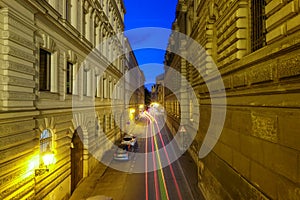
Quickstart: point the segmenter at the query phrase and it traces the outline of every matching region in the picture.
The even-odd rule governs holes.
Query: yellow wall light
[[[45,166],[48,166],[55,163],[54,153],[52,152],[48,153],[50,152],[46,153],[47,154],[43,155],[42,160],[43,158],[43,162]]]
[[[45,173],[45,172],[49,172],[49,166],[55,163],[55,159],[54,152],[53,152],[49,150],[47,151],[42,154],[42,162],[43,162],[41,166],[43,167],[36,169],[35,170],[35,175],[38,176],[39,176]]]
[[[130,114],[134,114],[135,113],[135,109],[133,108],[130,109]]]

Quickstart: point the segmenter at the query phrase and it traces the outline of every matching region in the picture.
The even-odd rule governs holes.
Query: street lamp
[[[41,165],[42,167],[35,169],[35,176],[39,176],[45,173],[45,172],[49,172],[49,168],[48,167],[53,164],[55,163],[55,161],[54,152],[49,149],[51,148],[47,147],[47,150],[41,155],[42,157],[42,163]]]

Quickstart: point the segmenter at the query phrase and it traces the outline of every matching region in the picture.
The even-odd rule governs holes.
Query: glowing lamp
[[[45,173],[45,172],[49,172],[49,168],[48,167],[53,164],[55,163],[55,159],[54,154],[50,149],[46,149],[48,150],[42,154],[42,162],[43,162],[41,166],[44,166],[41,168],[35,169],[35,175],[38,176],[39,176]]]
[[[45,166],[50,166],[48,165],[54,164],[54,153],[52,152],[48,152],[44,154],[42,158],[43,160],[43,162]]]
[[[135,113],[135,109],[133,108],[130,109],[130,114],[131,114]]]

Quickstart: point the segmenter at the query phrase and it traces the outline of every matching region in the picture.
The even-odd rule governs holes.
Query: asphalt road
[[[167,199],[174,200],[194,200],[192,199],[199,200],[204,199],[197,187],[197,169],[188,153],[184,153],[180,158],[170,164],[165,164],[169,162],[168,158],[174,156],[170,150],[164,152],[164,146],[168,144],[172,140],[172,136],[164,126],[163,119],[158,116],[145,121],[134,129],[133,133],[138,137],[139,148],[136,153],[130,153],[130,161],[118,161],[112,160],[110,165],[102,175],[103,176],[98,177],[93,190],[89,192],[88,196],[104,195],[112,197],[115,200],[152,200],[159,199],[163,200]],[[112,158],[114,150],[112,150],[107,156]],[[147,173],[137,173],[135,172],[148,171]],[[160,152],[157,150],[163,150]]]

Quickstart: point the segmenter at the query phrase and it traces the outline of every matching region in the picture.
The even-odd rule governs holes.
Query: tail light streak
[[[153,157],[154,173],[155,186],[156,194],[156,199],[159,199],[158,192],[157,177],[156,162],[154,156],[155,158],[155,152],[154,147],[155,145],[157,155],[156,160],[157,160],[159,165],[160,165],[160,170],[162,177],[163,184],[165,191],[166,198],[169,199],[168,192],[164,175],[163,170],[161,166],[161,162],[159,154],[157,141],[155,131],[154,133],[152,132],[156,130],[154,124],[152,124],[151,133],[151,141]],[[156,126],[156,127],[159,134],[158,134],[166,156],[169,166],[172,177],[173,180],[176,188],[177,194],[179,199],[182,200],[182,196],[176,179],[175,174],[168,155],[168,152],[166,151],[165,144],[162,137],[160,130],[158,126],[157,120],[152,116],[149,113],[145,112],[145,116],[148,118],[149,126],[151,123],[149,122],[154,121]],[[148,183],[146,183],[146,190],[148,193]],[[146,153],[147,151],[147,139],[146,141]],[[147,180],[148,176],[146,174],[146,182],[149,181]],[[146,194],[146,198],[148,198],[148,194]],[[147,161],[145,161],[146,163],[146,168],[147,166]],[[153,139],[154,136],[154,141]]]

